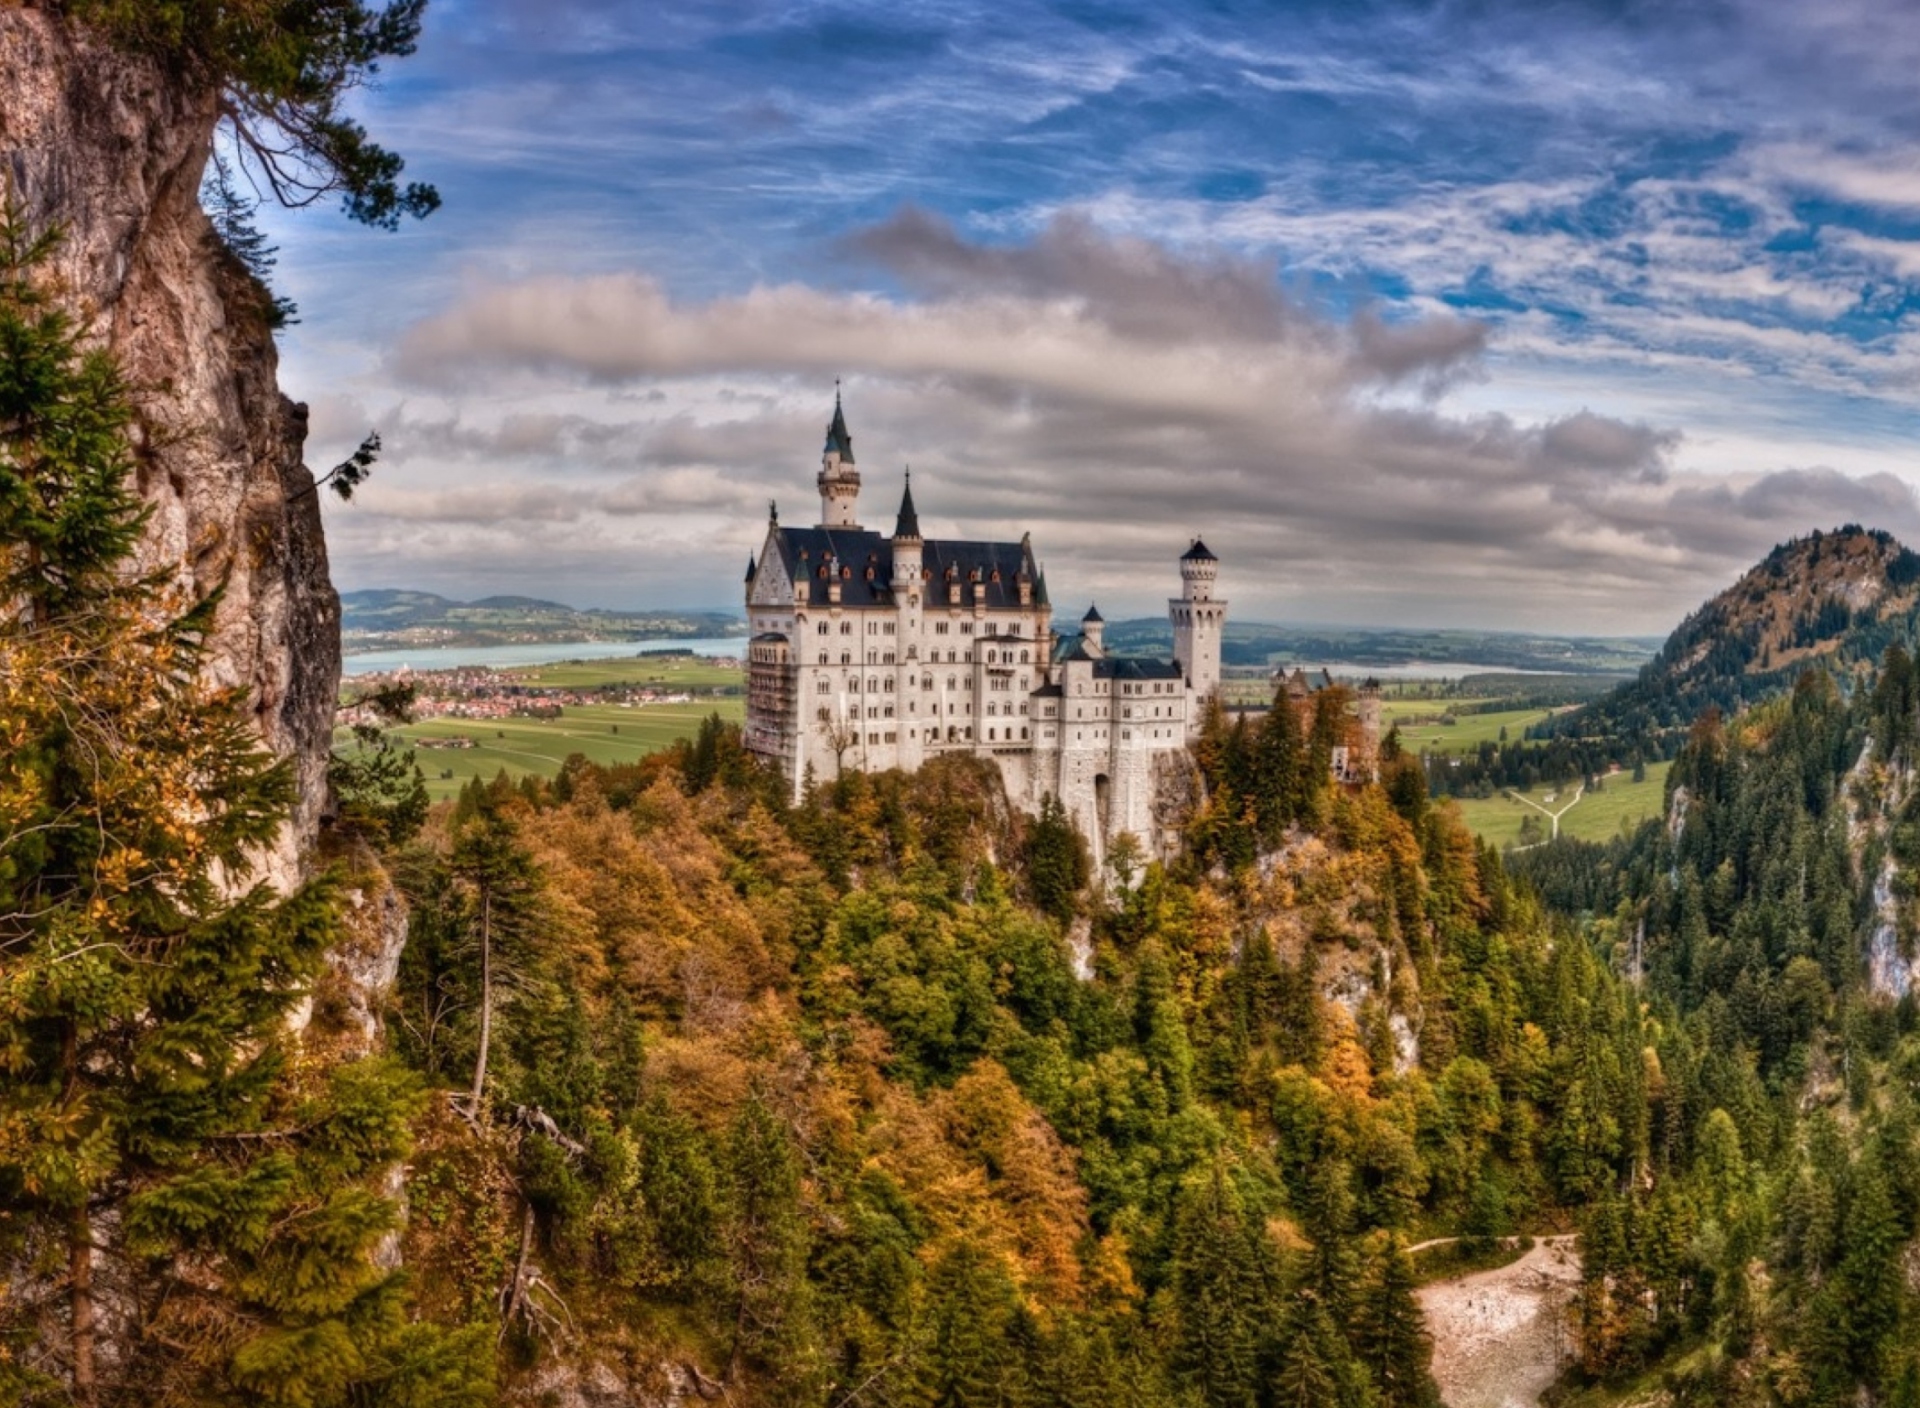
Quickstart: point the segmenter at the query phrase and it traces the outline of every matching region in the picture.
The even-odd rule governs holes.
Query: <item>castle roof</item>
[[[1191,546],[1182,556],[1181,561],[1218,561],[1217,556],[1210,550],[1206,546],[1200,538],[1196,536]]]
[[[827,605],[829,580],[822,568],[832,571],[840,583],[843,607],[893,607],[893,540],[869,529],[781,526],[774,533],[789,579],[809,582],[808,605]],[[990,609],[1019,608],[1019,577],[1024,573],[1033,581],[1032,605],[1047,605],[1044,583],[1036,570],[1029,543],[937,539],[924,542],[922,560],[929,604],[942,605],[947,583],[978,584],[984,605]],[[971,607],[977,598],[971,590],[963,594],[963,603]]]
[[[850,433],[847,428],[842,408],[840,393],[836,387],[836,401],[832,420],[828,428],[823,453],[837,451],[842,463],[849,465],[855,464]]]
[[[751,555],[749,555],[745,575],[745,581],[750,584],[754,580],[757,573],[757,560]]]
[[[1132,656],[1096,655],[1087,649],[1084,635],[1073,635],[1059,638],[1053,658],[1055,663],[1086,662],[1092,665],[1092,675],[1096,679],[1151,680],[1177,680],[1185,678],[1182,668],[1175,660]]]
[[[921,537],[916,511],[911,492],[910,469],[906,475],[902,498],[898,514],[894,538],[917,539]]]
[[[1082,623],[1099,623],[1104,624],[1104,617],[1097,611],[1097,605],[1090,605],[1089,609],[1082,618]]]

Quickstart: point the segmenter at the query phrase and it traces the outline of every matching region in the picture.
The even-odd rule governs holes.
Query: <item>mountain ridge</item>
[[[1896,641],[1910,645],[1920,631],[1920,557],[1885,531],[1852,524],[1781,543],[1730,585],[1687,616],[1632,681],[1545,726],[1551,736],[1676,738],[1710,707],[1728,715],[1785,691],[1807,666],[1824,661],[1845,675],[1871,665]]]

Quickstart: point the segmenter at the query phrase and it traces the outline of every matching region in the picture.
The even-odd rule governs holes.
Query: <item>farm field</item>
[[[397,736],[410,741],[464,736],[474,738],[479,746],[467,749],[421,747],[415,753],[435,801],[452,798],[472,777],[491,779],[503,769],[512,777],[532,772],[544,777],[556,774],[565,758],[576,752],[599,764],[631,763],[696,732],[702,720],[714,713],[733,723],[744,716],[744,701],[737,697],[679,705],[622,706],[617,704],[566,707],[561,718],[550,720],[522,718],[495,720],[440,718],[396,729]],[[344,746],[351,738],[344,731],[336,737],[336,746]]]
[[[1627,771],[1604,779],[1603,790],[1587,794],[1560,819],[1560,835],[1594,841],[1606,840],[1618,832],[1623,822],[1631,825],[1662,812],[1666,777],[1670,764],[1661,761],[1648,765],[1644,782],[1634,783]],[[1500,847],[1518,843],[1522,821],[1529,815],[1538,817],[1545,828],[1552,829],[1547,817],[1504,794],[1485,799],[1457,799],[1467,825],[1483,838]],[[1572,794],[1572,787],[1555,790],[1556,801],[1548,802],[1549,789],[1539,788],[1524,794],[1552,810],[1564,805]]]
[[[550,689],[589,689],[620,685],[693,690],[717,688],[731,685],[744,687],[745,671],[741,663],[723,663],[704,658],[671,655],[585,661],[570,661],[547,665],[519,667],[505,672],[522,684]]]
[[[1506,728],[1509,741],[1520,741],[1528,727],[1549,718],[1555,711],[1544,708],[1498,710],[1481,713],[1456,712],[1476,701],[1439,701],[1415,699],[1387,699],[1383,701],[1383,727],[1398,727],[1402,746],[1410,752],[1461,753],[1475,751],[1482,742],[1499,742],[1501,728]],[[1440,724],[1437,719],[1444,713],[1456,720],[1451,724]]]

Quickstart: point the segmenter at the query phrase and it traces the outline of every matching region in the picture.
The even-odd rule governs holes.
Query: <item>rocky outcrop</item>
[[[290,830],[267,863],[269,878],[285,886],[297,877],[326,805],[325,771],[339,670],[338,599],[331,585],[313,480],[302,461],[307,411],[277,389],[277,356],[259,285],[222,250],[197,199],[217,115],[215,94],[193,91],[154,63],[117,53],[59,16],[0,3],[0,174],[32,223],[58,225],[65,235],[56,268],[91,334],[111,346],[137,395],[138,489],[153,511],[143,551],[146,566],[167,568],[195,596],[222,591],[205,670],[209,683],[242,688],[264,742],[298,769],[299,801]]]

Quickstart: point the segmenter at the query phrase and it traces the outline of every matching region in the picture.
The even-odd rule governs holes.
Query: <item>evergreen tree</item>
[[[1354,1348],[1373,1378],[1381,1408],[1438,1408],[1438,1391],[1429,1370],[1432,1345],[1414,1290],[1418,1280],[1397,1234],[1392,1234],[1379,1250],[1360,1298],[1353,1337]]]
[[[1175,1359],[1178,1374],[1209,1408],[1254,1408],[1260,1392],[1260,1352],[1270,1320],[1270,1292],[1256,1222],[1250,1218],[1224,1166],[1217,1162],[1205,1177],[1194,1182],[1183,1195],[1176,1215],[1172,1261],[1172,1285],[1180,1323]]]
[[[252,879],[253,858],[284,826],[291,802],[290,770],[258,749],[236,692],[210,689],[196,679],[214,601],[181,602],[162,581],[125,572],[144,517],[128,487],[127,402],[110,359],[80,351],[77,331],[37,283],[54,240],[30,236],[11,207],[0,212],[0,739],[0,1092],[0,1185],[12,1285],[39,1285],[16,1258],[41,1263],[58,1246],[64,1270],[63,1346],[39,1357],[64,1366],[66,1395],[87,1408],[109,1396],[301,1404],[476,1400],[485,1388],[473,1341],[409,1323],[400,1278],[376,1263],[373,1250],[395,1219],[379,1185],[404,1152],[415,1087],[402,1073],[377,1061],[330,1067],[306,1060],[288,1022],[337,936],[328,886],[317,882],[284,897]],[[132,1277],[135,1322],[103,1357],[94,1273],[104,1250]]]

